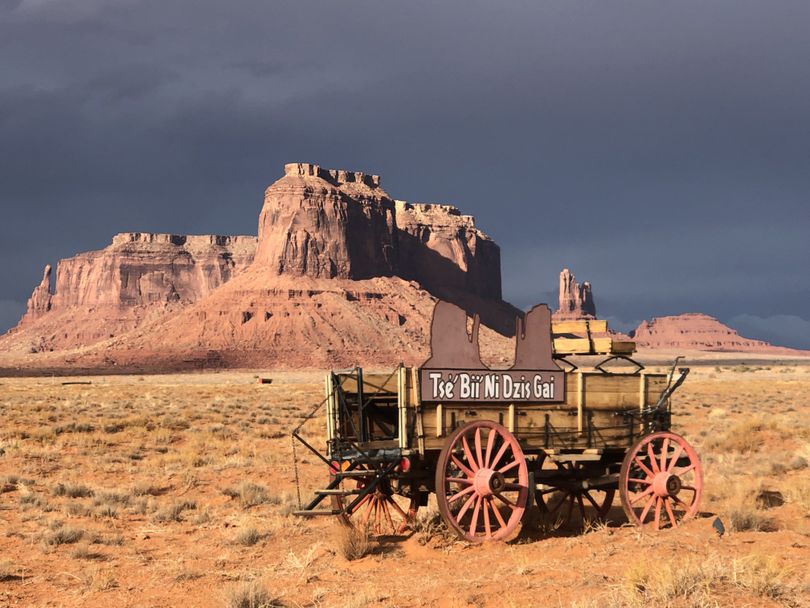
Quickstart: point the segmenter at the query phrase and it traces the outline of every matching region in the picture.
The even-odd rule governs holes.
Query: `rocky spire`
[[[554,315],[558,318],[576,319],[579,318],[596,318],[596,312],[590,282],[585,282],[578,284],[574,276],[568,268],[564,268],[560,274],[559,301],[559,308]]]
[[[23,318],[23,322],[35,321],[51,309],[52,292],[50,286],[50,279],[52,268],[50,264],[44,267],[43,277],[39,285],[33,290],[32,294],[27,303],[27,310]]]

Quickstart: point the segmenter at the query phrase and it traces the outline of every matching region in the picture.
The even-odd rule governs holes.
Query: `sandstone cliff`
[[[357,279],[394,275],[397,269],[396,231],[393,200],[380,188],[379,177],[354,172],[322,169],[316,165],[305,163],[285,164],[285,175],[267,188],[259,222],[259,244],[255,261],[279,274],[307,276],[317,278],[340,278]]]
[[[473,216],[464,215],[455,207],[448,205],[414,203],[398,200],[395,204],[395,214],[398,231],[398,263],[400,276],[413,279],[437,292],[443,289],[453,289],[496,300],[501,300],[500,249],[496,243],[476,227]]]
[[[28,309],[12,335],[27,330],[27,335],[7,342],[37,350],[67,349],[85,346],[131,330],[147,319],[173,309],[173,305],[185,305],[205,297],[251,263],[255,252],[257,238],[248,236],[189,236],[143,233],[122,233],[114,237],[111,245],[101,250],[84,253],[59,261],[56,272],[55,290],[50,289],[51,266],[46,266],[43,280],[35,289],[28,303]]]
[[[51,310],[52,304],[52,293],[50,285],[52,266],[49,264],[44,267],[43,277],[39,285],[33,290],[32,294],[27,303],[27,310],[20,322],[21,326],[33,323]]]
[[[500,248],[453,206],[396,202],[381,188],[379,177],[356,172],[323,169],[310,163],[286,164],[283,177],[266,189],[257,237],[192,237],[131,233],[115,236],[112,246],[59,261],[53,294],[44,278],[33,294],[22,324],[0,340],[4,348],[37,352],[40,364],[61,357],[74,366],[122,365],[134,368],[174,368],[214,361],[218,365],[324,366],[333,364],[417,362],[427,348],[426,330],[435,295],[455,302],[502,333],[511,332],[517,310],[500,299]]]

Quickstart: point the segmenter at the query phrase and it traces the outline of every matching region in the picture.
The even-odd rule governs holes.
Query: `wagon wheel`
[[[517,439],[505,427],[490,421],[475,421],[461,427],[449,436],[439,457],[436,473],[436,488],[438,507],[444,521],[459,537],[472,542],[495,540],[509,540],[519,528],[528,500],[528,466]]]
[[[416,494],[411,498],[396,494],[392,487],[390,478],[383,478],[376,487],[355,506],[352,512],[339,514],[339,522],[349,527],[359,526],[367,529],[369,533],[375,536],[406,536],[419,508],[419,500]],[[354,470],[370,470],[369,476],[349,479],[345,485],[357,490],[361,490],[369,485],[375,477],[373,470],[369,465],[362,464]],[[331,495],[332,508],[342,511],[356,498],[357,494],[350,494],[346,496]]]
[[[656,530],[677,526],[697,513],[702,492],[703,481],[701,464],[693,447],[683,438],[671,432],[656,432],[644,437],[631,448],[626,455],[620,471],[619,488],[623,508],[631,522],[641,526],[651,527]]]
[[[559,525],[559,527],[584,529],[589,522],[605,520],[611,508],[615,494],[615,488],[587,488],[582,486],[582,482],[593,476],[584,463],[573,461],[548,461],[543,454],[540,458],[540,468],[556,470],[572,482],[577,483],[579,487],[564,488],[547,485],[542,489],[538,488],[535,494],[538,508],[551,522]],[[543,478],[539,476],[538,484]]]

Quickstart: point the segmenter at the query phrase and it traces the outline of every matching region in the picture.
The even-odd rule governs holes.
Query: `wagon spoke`
[[[395,532],[397,529],[393,521],[391,514],[391,510],[388,504],[394,502],[389,498],[382,503],[383,508],[383,512],[392,532]]]
[[[654,474],[659,472],[657,460],[654,453],[652,442],[647,443],[647,453],[649,457],[650,465]]]
[[[559,495],[560,496],[559,501],[557,501],[554,507],[549,507],[549,513],[553,515],[564,503],[567,498],[567,494],[561,492]]]
[[[672,496],[675,502],[676,502],[684,507],[684,510],[688,510],[689,506],[689,505],[682,500],[677,496]]]
[[[690,465],[684,468],[684,470],[678,472],[679,475],[682,476],[691,471],[696,467],[695,463],[691,463]]]
[[[502,495],[503,494],[496,493],[493,495],[509,506],[513,510],[517,508],[517,505]]]
[[[585,491],[584,495],[597,511],[599,511],[602,509],[595,500],[594,500],[589,491]]]
[[[477,456],[477,463],[479,469],[485,466],[483,458],[481,436],[481,428],[477,427],[475,431],[475,453]]]
[[[453,483],[457,483],[465,485],[469,485],[473,484],[473,480],[468,477],[448,477],[446,482]]]
[[[575,500],[573,493],[569,494],[570,500],[567,502],[569,503],[565,519],[566,526],[570,523],[573,509]]]
[[[633,478],[629,478],[628,481],[631,482],[650,485],[651,483],[652,485],[652,480],[648,479]]]
[[[503,473],[504,473],[519,465],[521,463],[520,462],[516,460],[512,462],[499,469],[498,472]]]
[[[486,537],[490,537],[492,534],[491,529],[489,507],[489,498],[487,497],[483,499],[483,514],[485,533]]]
[[[654,521],[655,529],[658,530],[660,529],[660,521],[662,497],[656,497],[656,501],[654,517]]]
[[[677,450],[670,461],[669,466],[668,464],[667,472],[672,472],[672,471],[676,465],[678,460],[683,452],[683,446],[679,444],[676,446]]]
[[[408,516],[392,497],[388,497],[388,501],[391,505],[400,515],[403,519],[408,520],[409,518]]]
[[[577,493],[576,497],[577,499],[578,505],[580,512],[582,521],[584,524],[585,518],[585,507],[582,495],[582,493]]]
[[[370,517],[374,508],[374,501],[372,497],[368,502],[362,522],[363,527],[367,527],[369,522]]]
[[[478,523],[480,512],[481,503],[483,499],[481,496],[477,496],[473,512],[469,529],[471,535],[475,536],[477,532]]]
[[[652,485],[651,484],[648,488],[641,493],[629,500],[629,504],[632,505],[639,501],[643,497],[652,493],[653,489]]]
[[[502,516],[497,506],[494,502],[490,496],[489,503],[491,508],[501,528],[506,528],[507,525]]]
[[[496,433],[497,433],[495,429],[491,429],[488,435],[484,465],[487,469],[490,465],[490,458],[492,454],[492,450],[494,446],[494,441]]]
[[[653,494],[647,502],[640,516],[639,517],[640,523],[644,523],[652,505],[656,498]]]
[[[475,487],[471,485],[466,488],[460,491],[452,496],[448,498],[448,503],[451,503],[468,494],[475,491]]]
[[[495,468],[497,464],[498,464],[508,448],[510,447],[508,442],[504,440],[504,442],[495,456],[489,468]]]
[[[669,448],[670,441],[669,437],[664,437],[663,444],[661,452],[660,465],[659,467],[660,471],[666,471],[667,456]]]
[[[472,471],[477,471],[479,468],[475,461],[470,449],[467,439],[466,435],[462,435],[462,443],[465,456],[469,464]]]
[[[474,477],[474,472],[458,459],[455,455],[451,455],[451,459],[456,466],[460,469],[469,477]]]
[[[636,465],[646,474],[650,477],[654,477],[655,473],[651,470],[636,456],[633,460]]]
[[[677,526],[675,515],[674,515],[671,503],[673,501],[664,498],[664,502],[667,514],[671,522],[673,528]]]
[[[358,512],[361,506],[365,503],[369,501],[371,494],[364,496],[355,506],[352,511],[352,513],[354,513]]]
[[[461,508],[456,516],[456,520],[460,523],[460,522],[464,515],[475,500],[477,495],[473,493],[468,499]]]

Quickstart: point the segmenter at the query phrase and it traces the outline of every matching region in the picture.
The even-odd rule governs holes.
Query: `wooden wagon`
[[[505,370],[493,370],[481,363],[478,353],[478,318],[469,334],[467,313],[450,303],[437,303],[431,330],[431,357],[419,368],[401,366],[387,373],[368,373],[361,369],[329,372],[325,379],[326,449],[323,455],[294,430],[293,436],[328,465],[328,484],[295,513],[305,516],[335,515],[348,524],[367,526],[374,535],[406,534],[420,507],[427,505],[430,493],[435,493],[441,516],[450,529],[471,542],[508,539],[516,534],[525,511],[533,501],[557,525],[578,526],[607,517],[617,491],[624,511],[632,523],[657,529],[677,526],[697,512],[702,488],[701,464],[693,448],[680,436],[670,431],[670,397],[689,372],[685,367],[667,374],[651,373],[631,358],[636,345],[612,337],[604,321],[588,320],[553,323],[547,306],[538,305],[518,321],[514,366]],[[582,360],[599,361],[586,367]]]

